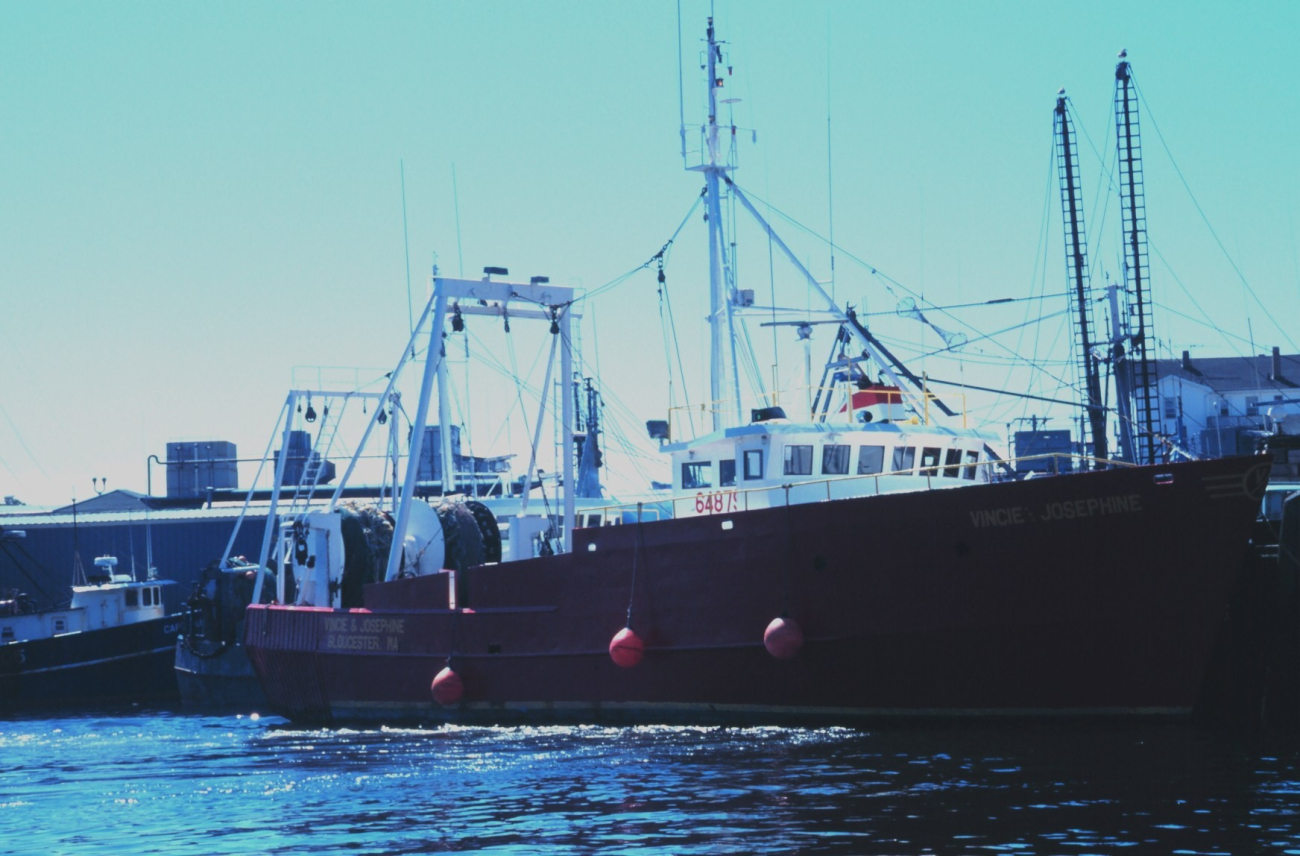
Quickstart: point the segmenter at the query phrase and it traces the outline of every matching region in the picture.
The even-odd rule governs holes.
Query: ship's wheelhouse
[[[800,502],[934,488],[957,487],[989,480],[988,438],[980,432],[885,422],[846,424],[780,422],[762,422],[719,431],[694,440],[663,447],[672,457],[672,486],[677,499],[722,493],[722,510],[777,505],[769,494],[790,488],[790,502]],[[691,512],[684,505],[674,513]]]

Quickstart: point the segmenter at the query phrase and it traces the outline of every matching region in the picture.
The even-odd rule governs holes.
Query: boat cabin
[[[768,409],[754,411],[754,420],[748,425],[716,431],[693,440],[663,445],[663,451],[671,455],[675,516],[726,513],[787,503],[799,503],[924,489],[955,487],[989,481],[991,460],[986,449],[996,438],[984,432],[927,425],[893,419],[859,419],[849,422],[794,423]]]
[[[161,587],[173,581],[153,579],[138,583],[130,575],[116,573],[117,558],[109,556],[96,558],[94,570],[87,575],[87,585],[73,585],[71,604],[65,608],[41,611],[35,610],[31,602],[16,593],[0,602],[0,644],[30,640],[129,624],[163,617],[165,613]]]

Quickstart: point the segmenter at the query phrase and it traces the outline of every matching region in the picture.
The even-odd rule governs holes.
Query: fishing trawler
[[[117,570],[117,558],[105,555],[94,560],[94,569],[72,587],[71,603],[65,608],[38,610],[30,600],[15,591],[0,599],[0,708],[43,707],[164,701],[176,698],[177,686],[172,667],[172,654],[181,623],[180,616],[166,614],[161,588],[172,583],[152,576],[142,582]]]
[[[719,45],[710,19],[707,42],[710,105],[703,162],[713,291],[713,400],[727,399],[722,371],[736,294],[727,277],[719,198],[725,186],[824,302],[847,347],[842,383],[820,417],[797,423],[772,403],[744,412],[738,392],[703,435],[677,441],[666,422],[649,425],[672,462],[671,498],[574,515],[573,491],[566,491],[557,551],[549,515],[521,513],[499,521],[472,504],[445,497],[436,508],[414,497],[415,472],[436,380],[441,421],[445,424],[447,361],[439,355],[445,323],[473,314],[548,322],[562,357],[564,485],[574,485],[569,324],[578,299],[572,290],[551,285],[432,277],[432,297],[391,378],[395,382],[430,317],[429,342],[406,474],[385,551],[352,532],[337,504],[280,518],[274,604],[255,594],[246,615],[244,645],[273,711],[300,722],[548,722],[857,723],[886,716],[1187,714],[1198,695],[1268,477],[1268,463],[1249,457],[1126,465],[1096,460],[1083,472],[1020,478],[984,431],[931,420],[932,409],[948,409],[893,360],[852,311],[838,307],[733,182],[718,150]]]

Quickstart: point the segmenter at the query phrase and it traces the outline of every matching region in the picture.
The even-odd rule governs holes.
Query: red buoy
[[[625,627],[614,636],[609,645],[609,653],[614,662],[620,667],[629,668],[636,666],[641,660],[644,652],[644,643],[629,627]]]
[[[772,620],[767,627],[764,636],[764,644],[768,652],[773,656],[779,659],[788,660],[796,656],[803,644],[803,633],[793,618],[779,617]]]
[[[460,676],[448,666],[441,670],[435,677],[431,685],[431,690],[434,700],[439,704],[445,706],[455,705],[461,700],[464,687]]]

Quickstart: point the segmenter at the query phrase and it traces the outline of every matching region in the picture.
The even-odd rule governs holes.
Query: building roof
[[[1275,354],[1269,355],[1199,358],[1191,358],[1185,350],[1181,360],[1165,359],[1156,361],[1157,378],[1180,377],[1185,380],[1203,385],[1218,393],[1254,390],[1281,392],[1292,392],[1300,388],[1300,354]],[[1275,375],[1275,368],[1281,369]]]
[[[123,489],[117,489],[83,500],[76,502],[75,507],[78,513],[94,513],[128,511],[140,511],[146,508],[145,495],[137,492]],[[53,510],[52,514],[71,514],[75,506],[70,504]]]
[[[39,514],[12,518],[0,516],[0,526],[27,529],[46,527],[60,527],[105,525],[165,524],[205,520],[228,521],[232,523],[239,517],[240,508],[228,506],[198,509],[150,510],[142,506],[128,510],[84,512],[80,501],[75,519],[69,509],[60,509]],[[248,520],[265,521],[268,505],[252,506],[247,513]]]

